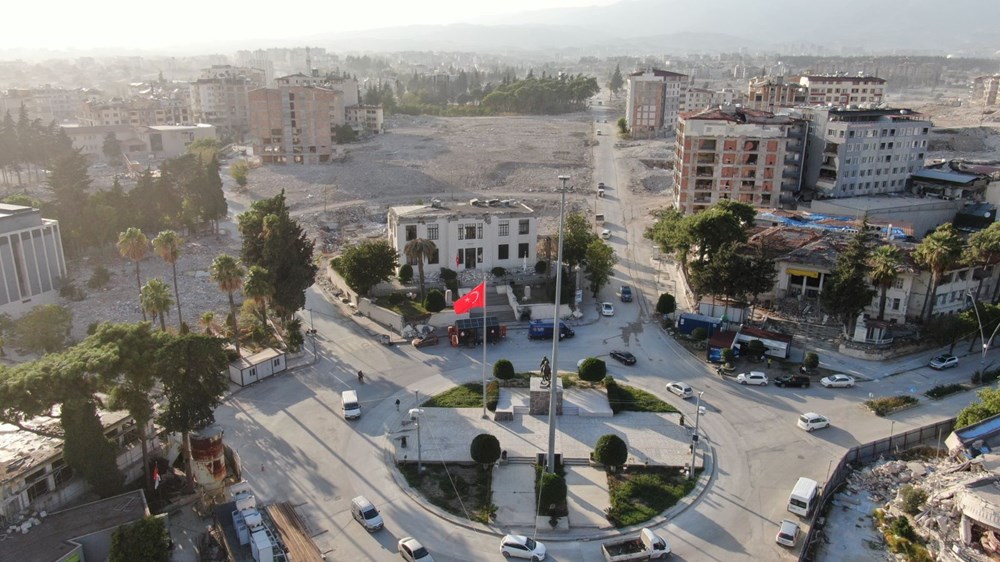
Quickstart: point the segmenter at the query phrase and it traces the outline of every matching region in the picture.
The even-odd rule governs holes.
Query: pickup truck
[[[602,552],[607,562],[641,561],[667,558],[671,552],[669,543],[664,539],[648,528],[643,528],[638,538],[615,541],[602,544]]]

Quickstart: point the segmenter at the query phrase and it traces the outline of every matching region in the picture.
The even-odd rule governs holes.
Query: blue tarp
[[[788,226],[836,232],[856,232],[857,228],[854,226],[825,224],[819,221],[830,220],[850,223],[857,220],[853,217],[845,216],[838,216],[810,213],[800,216],[785,217],[766,212],[757,214],[758,220],[769,221]],[[896,239],[905,239],[909,236],[900,228],[892,227],[891,238]],[[881,226],[869,225],[869,227],[884,234],[887,227]]]

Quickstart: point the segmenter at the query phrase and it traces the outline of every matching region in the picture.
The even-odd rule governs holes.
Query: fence
[[[827,504],[846,481],[849,474],[855,469],[855,465],[863,465],[869,463],[883,455],[889,457],[897,453],[918,445],[928,445],[940,448],[944,447],[944,441],[954,428],[956,418],[943,421],[854,447],[847,451],[838,464],[831,472],[821,492],[819,500],[809,521],[809,530],[805,538],[804,545],[798,561],[803,562],[811,562],[814,558],[814,548],[818,538],[817,534],[823,527],[816,524],[820,514],[824,513]]]

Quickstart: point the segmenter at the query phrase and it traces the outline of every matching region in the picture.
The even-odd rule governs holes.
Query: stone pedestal
[[[542,381],[541,377],[531,377],[530,382],[530,397],[529,414],[534,415],[547,415],[549,411],[549,407],[550,391],[549,387],[542,386]],[[556,399],[556,415],[562,415],[563,409],[563,386],[560,378],[554,376],[551,383],[555,385]]]

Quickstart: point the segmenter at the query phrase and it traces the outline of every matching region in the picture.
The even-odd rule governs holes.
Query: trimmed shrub
[[[817,354],[813,352],[807,352],[804,357],[802,365],[807,369],[816,369],[819,365],[819,359]]]
[[[762,358],[767,349],[764,343],[760,339],[755,339],[748,342],[744,345],[744,348],[750,357],[758,358]]]
[[[721,351],[721,356],[724,363],[728,365],[732,365],[735,360],[735,354],[732,349],[727,347]]]
[[[446,281],[453,280],[457,280],[457,273],[453,270],[446,268],[441,268],[439,275],[440,279]]]
[[[566,505],[567,491],[567,486],[564,477],[558,474],[545,472],[541,474],[538,494],[539,502],[540,515],[559,516],[560,506]],[[557,507],[552,508],[553,505]]]
[[[433,313],[439,312],[445,308],[445,295],[438,289],[431,289],[426,296],[423,304],[425,309]]]
[[[591,357],[584,360],[579,369],[579,375],[580,379],[592,383],[596,383],[602,380],[607,373],[606,363],[602,360]]]
[[[94,270],[91,277],[87,282],[87,287],[93,289],[98,289],[102,288],[110,282],[111,276],[111,272],[106,268],[104,266],[98,265]]]
[[[966,388],[960,384],[950,384],[946,385],[939,385],[934,387],[926,392],[925,395],[933,399],[941,398],[962,391]]]
[[[659,313],[665,315],[673,313],[676,309],[676,300],[674,296],[668,293],[664,293],[659,296],[655,309]]]
[[[492,268],[491,273],[494,277],[506,277],[507,273],[506,269],[497,265],[496,267]]]
[[[607,434],[600,437],[595,445],[594,454],[594,460],[609,467],[618,467],[623,465],[627,462],[628,456],[628,448],[625,442],[618,435],[612,434]]]
[[[691,331],[690,338],[696,341],[704,341],[708,336],[708,332],[705,328],[699,327]]]
[[[540,260],[535,263],[534,270],[536,274],[545,274],[548,268],[546,261]]]
[[[487,384],[487,409],[490,411],[495,411],[496,409],[499,397],[499,382],[495,380]]]
[[[398,273],[398,278],[401,284],[407,284],[411,282],[413,278],[413,269],[411,265],[407,264],[404,264],[400,266]]]
[[[902,396],[884,397],[866,400],[863,404],[871,410],[872,412],[881,417],[890,414],[899,409],[917,403],[917,399],[912,396]]]
[[[509,380],[515,377],[515,371],[511,362],[506,359],[501,359],[494,364],[493,373],[494,377],[501,380]]]
[[[483,433],[476,436],[473,440],[470,446],[470,455],[475,462],[484,465],[488,465],[494,463],[500,458],[501,452],[500,444],[497,438],[490,434]]]

